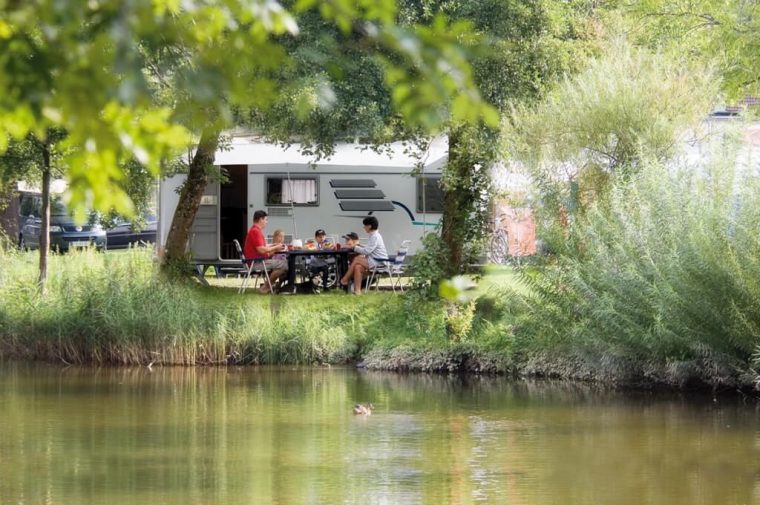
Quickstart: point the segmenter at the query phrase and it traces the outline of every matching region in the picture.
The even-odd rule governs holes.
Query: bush
[[[746,382],[751,373],[751,357],[760,344],[760,202],[760,184],[754,178],[736,173],[732,163],[720,163],[704,168],[667,170],[659,165],[650,165],[629,183],[616,185],[605,205],[592,208],[584,220],[571,229],[570,242],[577,244],[572,253],[562,256],[555,266],[548,266],[537,275],[522,277],[532,287],[532,299],[513,300],[513,306],[523,310],[516,337],[523,348],[563,356],[577,355],[603,369],[606,362],[636,368],[634,373],[661,382],[681,384],[695,380],[714,384]]]
[[[76,363],[90,362],[124,364],[197,364],[230,363],[244,364],[315,363],[340,363],[359,359],[363,352],[381,342],[404,342],[425,338],[445,340],[444,310],[434,301],[417,301],[388,294],[348,297],[341,294],[325,294],[318,296],[272,297],[253,294],[242,296],[236,294],[236,289],[204,288],[192,282],[177,282],[158,275],[151,251],[139,248],[116,253],[99,253],[93,250],[75,251],[65,255],[51,255],[47,293],[43,297],[36,288],[37,253],[0,253],[4,266],[0,271],[0,356],[17,356]]]

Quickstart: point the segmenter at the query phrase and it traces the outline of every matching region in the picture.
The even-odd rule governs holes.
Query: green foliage
[[[475,79],[485,99],[502,112],[507,111],[512,103],[523,101],[532,101],[541,96],[549,86],[564,74],[577,70],[594,47],[596,35],[592,27],[595,21],[595,3],[587,1],[569,2],[506,0],[486,0],[475,2],[464,0],[406,0],[400,4],[400,15],[406,24],[427,22],[442,13],[453,20],[468,21],[473,32],[486,40],[490,50],[477,53],[472,62]]]
[[[569,358],[575,356],[587,365],[594,362],[597,372],[606,366],[610,375],[632,374],[640,378],[678,384],[694,380],[717,384],[747,384],[751,357],[760,344],[760,311],[756,302],[760,294],[760,236],[757,225],[760,206],[760,184],[751,174],[734,171],[735,151],[717,153],[715,162],[703,168],[692,166],[669,171],[659,164],[646,165],[628,184],[618,181],[610,194],[608,205],[595,205],[588,211],[587,220],[576,223],[569,231],[576,250],[559,258],[557,263],[523,279],[531,288],[530,296],[512,296],[518,328],[514,331],[520,346]]]
[[[63,2],[44,0],[32,3],[16,2],[0,6],[0,152],[5,150],[10,139],[20,140],[30,133],[42,138],[47,129],[57,127],[69,132],[64,145],[69,151],[63,162],[68,168],[72,206],[77,210],[85,206],[131,214],[133,210],[125,190],[123,164],[135,159],[155,177],[163,160],[173,158],[193,141],[192,134],[203,130],[220,131],[231,124],[233,107],[265,109],[278,98],[277,74],[291,63],[283,40],[298,34],[296,18],[276,1],[250,3],[242,0],[221,2],[137,0],[133,1]],[[438,19],[434,25],[402,28],[394,24],[395,2],[299,1],[295,10],[315,9],[323,20],[338,27],[343,38],[355,37],[369,53],[386,52],[385,76],[392,85],[406,86],[407,93],[394,95],[391,102],[410,125],[434,128],[451,111],[456,120],[494,120],[493,110],[483,102],[474,84],[466,56],[457,37],[469,42],[465,26]],[[447,103],[456,103],[454,110],[442,113]],[[296,100],[311,104],[308,98]]]
[[[584,59],[592,34],[580,27],[591,17],[588,12],[581,14],[578,8],[583,2],[572,5],[555,2],[526,2],[518,0],[488,0],[480,2],[459,1],[411,0],[403,3],[402,16],[411,21],[428,20],[441,13],[455,20],[468,21],[475,33],[488,41],[489,51],[476,54],[473,60],[474,77],[485,98],[502,113],[510,109],[511,104],[536,101],[563,72],[573,71]],[[478,261],[490,221],[490,204],[492,190],[489,169],[498,159],[496,134],[486,127],[452,121],[449,125],[449,160],[443,171],[444,207],[441,235],[448,249],[443,266],[444,278],[464,273],[468,266]]]
[[[424,298],[436,298],[438,295],[438,285],[442,280],[446,278],[446,269],[448,249],[438,234],[432,233],[428,233],[422,239],[423,248],[419,250],[412,258],[410,263],[409,270],[413,278],[414,296],[421,296]]]
[[[345,37],[337,27],[329,24],[315,11],[308,11],[298,14],[299,36],[286,38],[283,42],[291,59],[291,65],[283,66],[275,76],[279,92],[270,107],[239,111],[239,121],[277,141],[289,143],[298,138],[305,152],[318,158],[330,155],[333,151],[335,142],[347,139],[358,139],[369,144],[379,144],[403,137],[403,122],[395,111],[389,90],[384,81],[384,71],[381,61],[359,43],[356,36]]]
[[[50,129],[44,132],[44,136],[38,137],[31,133],[18,140],[11,140],[4,151],[0,156],[0,184],[5,185],[14,183],[22,180],[34,184],[40,184],[44,165],[44,153],[46,149],[49,155],[53,178],[61,178],[66,172],[63,160],[68,153],[63,144],[66,137],[66,132],[59,129]]]
[[[492,192],[490,168],[496,160],[497,139],[494,131],[462,125],[451,130],[449,137],[449,158],[440,183],[444,190],[444,213],[441,233],[448,249],[444,269],[447,277],[464,273],[469,265],[477,263],[489,227]]]
[[[444,191],[454,196],[444,211],[444,238],[451,250],[439,279],[462,271],[466,265],[475,262],[480,252],[479,244],[487,227],[490,190],[488,168],[497,157],[493,126],[498,119],[496,110],[507,110],[514,101],[535,99],[561,74],[576,67],[593,36],[587,26],[591,2],[571,6],[554,2],[525,2],[521,0],[489,0],[484,2],[404,0],[398,4],[399,27],[387,29],[391,39],[381,34],[376,38],[382,49],[377,53],[366,52],[361,40],[368,30],[340,22],[335,27],[324,22],[325,12],[318,16],[311,11],[298,12],[299,36],[284,41],[293,62],[276,76],[282,93],[271,108],[242,113],[243,120],[270,137],[288,144],[295,137],[305,146],[305,152],[321,157],[331,155],[334,142],[348,138],[376,146],[390,140],[417,140],[445,126],[453,153],[444,172]],[[447,101],[447,87],[458,86],[473,82],[493,109],[473,105],[464,94]],[[326,8],[329,16],[356,15],[369,8],[365,3],[338,2]],[[446,60],[447,78],[439,81],[423,78],[427,68],[440,66]],[[465,72],[458,70],[466,61],[473,66]],[[395,10],[384,11],[387,20],[396,16]],[[316,2],[299,2],[300,7],[313,7]],[[462,243],[473,247],[462,252]],[[374,29],[384,29],[381,21]]]
[[[3,230],[0,230],[0,255],[12,254],[15,250],[17,245],[15,240],[7,235]]]
[[[672,157],[695,125],[703,120],[715,104],[719,83],[714,73],[706,66],[631,46],[625,39],[615,38],[601,57],[592,61],[586,70],[576,76],[568,77],[549,93],[544,101],[534,107],[517,107],[510,121],[504,124],[502,138],[507,154],[525,167],[533,179],[541,201],[543,236],[553,249],[560,250],[566,246],[563,235],[563,220],[578,218],[590,204],[604,200],[608,189],[617,179],[631,176],[648,160],[664,161]]]
[[[709,226],[692,226],[701,242],[686,244],[671,237],[694,224],[693,202],[686,218],[674,218],[678,225],[669,230],[654,222],[652,210],[663,211],[688,201],[685,197],[667,204],[669,198],[645,193],[652,188],[642,182],[636,197],[653,203],[653,207],[629,224],[621,213],[584,229],[590,245],[586,258],[564,259],[552,268],[490,271],[479,285],[473,301],[450,313],[441,300],[379,293],[357,298],[335,293],[316,296],[273,297],[254,294],[237,295],[234,288],[200,288],[194,283],[167,283],[158,274],[149,249],[104,254],[88,250],[52,256],[48,295],[43,298],[35,288],[36,269],[33,254],[7,250],[2,253],[4,269],[0,270],[0,357],[23,357],[70,363],[153,364],[214,364],[340,363],[362,359],[368,366],[401,370],[538,374],[613,380],[646,380],[677,384],[696,379],[716,384],[752,384],[755,378],[750,360],[759,355],[755,299],[760,285],[752,280],[760,267],[757,260],[758,235],[748,236],[757,217],[756,202],[742,191],[742,206],[730,234],[715,221]],[[648,238],[657,242],[661,231],[666,239],[649,255],[631,254],[637,246],[619,247],[616,239]],[[723,199],[713,207],[731,215],[734,205]],[[609,228],[609,222],[619,222],[609,234],[597,231]],[[703,191],[714,191],[716,185],[706,180]],[[717,230],[724,235],[703,237]]]
[[[455,90],[476,86],[469,65],[469,54],[455,43],[471,45],[477,40],[472,34],[471,24],[463,19],[449,24],[443,15],[437,15],[427,25],[416,25],[412,28],[420,40],[414,45],[404,36],[404,30],[397,28],[386,32],[384,40],[386,45],[413,63],[414,73],[410,73],[405,65],[397,63],[391,58],[385,59],[386,81],[392,92],[393,101],[403,116],[417,119],[410,126],[433,132],[450,117],[454,121],[477,125],[481,121],[494,128],[499,122],[498,112],[490,105],[482,101],[474,102],[465,94],[457,94],[451,101],[445,100]],[[445,68],[445,78],[436,81],[421,78],[433,70]],[[449,104],[448,111],[440,104]]]
[[[464,304],[450,304],[446,320],[448,334],[451,340],[455,342],[460,342],[465,341],[472,331],[473,321],[475,314],[475,301]]]
[[[200,292],[191,284],[165,283],[156,274],[149,250],[133,249],[119,254],[100,254],[90,251],[52,257],[54,275],[49,278],[49,295],[44,298],[25,286],[34,276],[29,254],[7,257],[17,271],[7,274],[0,296],[4,302],[0,317],[0,330],[3,354],[25,355],[33,350],[39,358],[72,362],[194,364],[198,363],[319,362],[347,351],[344,330],[335,331],[334,326],[324,326],[326,314],[313,312],[309,318],[294,317],[291,309],[282,308],[276,319],[265,297],[254,297],[255,303],[245,297],[215,296]],[[345,313],[337,308],[329,323],[340,322]]]
[[[440,284],[439,291],[441,298],[454,302],[463,303],[469,302],[472,298],[468,292],[474,289],[476,286],[475,282],[467,276],[457,276],[453,278],[445,280]]]
[[[0,273],[0,357],[16,356],[56,361],[125,364],[212,364],[341,363],[375,356],[370,361],[384,368],[395,362],[401,368],[455,371],[459,370],[505,372],[509,366],[510,340],[501,330],[502,304],[497,300],[468,304],[460,317],[450,318],[440,301],[384,293],[352,298],[342,294],[325,294],[318,296],[273,297],[254,294],[237,295],[235,289],[199,288],[196,283],[167,283],[158,274],[150,250],[140,248],[105,254],[87,250],[52,256],[48,295],[43,298],[33,286],[36,274],[33,255],[12,250],[2,253],[4,268]],[[377,358],[391,352],[392,356],[379,363]]]
[[[540,183],[568,176],[574,178],[584,170],[598,167],[615,175],[634,170],[645,159],[665,160],[673,154],[679,137],[687,127],[703,119],[715,103],[717,95],[717,78],[708,68],[632,47],[623,39],[619,38],[612,41],[607,53],[592,62],[583,73],[566,79],[537,107],[519,107],[505,131],[508,151],[529,166],[532,174]]]
[[[715,64],[722,79],[723,88],[732,99],[760,93],[760,66],[756,57],[760,49],[760,5],[756,2],[741,0],[645,0],[636,2],[620,2],[622,11],[629,26],[628,31],[638,42],[679,54],[687,54],[691,58]]]
[[[128,196],[134,208],[134,216],[119,213],[113,209],[102,217],[102,222],[107,229],[116,225],[120,220],[130,220],[135,230],[144,229],[146,214],[151,213],[156,215],[155,193],[158,182],[157,178],[141,164],[135,160],[130,160],[121,167],[125,174],[125,178],[119,182],[119,185]]]

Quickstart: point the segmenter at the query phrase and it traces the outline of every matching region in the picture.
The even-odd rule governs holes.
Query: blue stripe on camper
[[[399,207],[405,211],[410,218],[414,226],[431,226],[436,227],[440,226],[440,222],[433,222],[417,221],[413,213],[407,206],[400,202],[396,201],[392,201],[393,204]]]

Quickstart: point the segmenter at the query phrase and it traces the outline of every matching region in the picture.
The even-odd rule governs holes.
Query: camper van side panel
[[[219,183],[212,182],[206,188],[198,211],[190,231],[190,249],[195,260],[218,260],[219,255],[218,198]],[[161,249],[165,246],[171,224],[179,199],[178,189],[187,177],[183,175],[177,175],[162,180],[160,184],[159,197],[159,219],[157,229],[157,236]]]
[[[168,234],[179,199],[178,189],[186,179],[186,175],[176,175],[174,176],[165,178],[160,181],[159,188],[159,196],[157,232],[158,251],[162,251],[165,246]]]
[[[306,165],[283,164],[279,165],[249,165],[249,215],[258,209],[266,210],[270,216],[267,231],[269,235],[276,229],[283,229],[287,235],[304,240],[312,238],[316,229],[323,228],[330,235],[338,237],[353,230],[363,237],[362,219],[370,214],[376,216],[380,223],[380,230],[390,254],[394,254],[404,239],[413,241],[410,250],[412,254],[420,247],[423,233],[434,231],[442,216],[438,213],[421,214],[416,210],[417,187],[416,180],[405,167],[368,167],[321,165],[314,169]],[[267,205],[266,196],[267,178],[288,176],[292,179],[307,178],[316,178],[318,185],[317,205]]]
[[[212,182],[207,185],[202,198],[201,203],[191,228],[190,247],[194,259],[199,260],[213,260],[215,261],[219,259],[219,204],[218,200],[219,188],[218,182]]]

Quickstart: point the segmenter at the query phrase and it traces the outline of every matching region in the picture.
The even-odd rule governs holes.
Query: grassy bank
[[[51,258],[49,292],[44,298],[35,290],[36,257],[34,253],[0,252],[0,356],[78,363],[195,365],[200,364],[307,364],[363,362],[367,367],[411,371],[478,372],[602,381],[626,384],[682,386],[691,384],[749,388],[758,384],[760,353],[760,183],[738,177],[729,170],[686,176],[681,173],[668,175],[661,171],[645,171],[640,178],[614,190],[603,206],[593,208],[569,230],[567,251],[542,265],[490,272],[481,282],[473,301],[453,307],[440,300],[384,293],[358,297],[336,294],[288,296],[236,295],[236,280],[228,280],[225,287],[201,287],[196,283],[170,283],[159,280],[149,250],[102,254],[87,250]]]
[[[436,303],[423,304],[410,311],[404,298],[384,294],[356,297],[337,294],[314,296],[271,297],[250,293],[240,297],[233,288],[203,288],[193,283],[169,283],[159,279],[149,250],[133,250],[128,252],[102,254],[86,251],[51,257],[48,293],[42,297],[35,288],[37,254],[5,252],[2,258],[4,267],[0,273],[0,353],[5,356],[31,358],[74,363],[90,362],[123,364],[300,363],[337,363],[361,359],[364,352],[378,342],[412,341],[423,335],[433,340],[445,337],[442,312]]]
[[[104,254],[87,250],[51,256],[48,292],[42,297],[35,288],[37,254],[9,251],[2,254],[3,269],[0,273],[0,352],[1,356],[71,363],[134,364],[149,365],[340,363],[364,361],[370,367],[423,371],[482,371],[502,373],[511,371],[512,338],[501,323],[494,301],[488,297],[476,310],[464,311],[466,323],[453,338],[443,302],[381,293],[358,297],[334,294],[269,297],[249,292],[242,296],[236,293],[237,281],[231,278],[221,283],[224,287],[202,287],[195,283],[169,283],[158,278],[150,251],[138,250]]]

